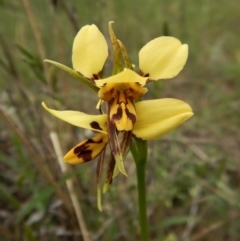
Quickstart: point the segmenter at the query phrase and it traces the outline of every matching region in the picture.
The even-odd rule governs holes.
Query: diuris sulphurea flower
[[[63,159],[70,164],[77,164],[90,161],[99,155],[99,161],[97,173],[99,179],[106,146],[110,145],[111,155],[107,170],[106,190],[111,183],[112,178],[119,171],[127,175],[123,164],[123,160],[129,150],[132,136],[145,140],[151,140],[159,137],[174,129],[192,116],[193,114],[191,107],[183,101],[169,98],[143,101],[139,101],[143,95],[147,92],[146,83],[162,79],[168,79],[177,75],[181,70],[186,62],[188,54],[188,46],[181,43],[178,39],[171,37],[158,37],[146,44],[139,52],[139,70],[135,71],[127,53],[123,45],[116,37],[112,29],[112,22],[109,23],[109,31],[114,53],[114,62],[113,75],[105,78],[100,75],[108,55],[108,48],[107,43],[103,35],[95,25],[88,25],[83,27],[76,36],[73,43],[72,56],[73,69],[53,61],[47,60],[46,61],[66,71],[96,91],[100,100],[98,107],[100,112],[100,115],[88,115],[84,113],[75,111],[59,111],[48,108],[43,102],[42,106],[53,115],[69,123],[79,127],[91,130],[97,133],[93,138],[81,142],[67,153]],[[106,105],[106,113],[103,113],[101,106],[105,101]],[[120,144],[118,136],[122,131],[123,137]]]

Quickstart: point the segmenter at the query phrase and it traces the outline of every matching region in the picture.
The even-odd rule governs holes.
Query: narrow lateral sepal
[[[107,123],[109,138],[109,143],[112,154],[113,155],[116,162],[117,166],[119,170],[123,175],[127,176],[127,174],[124,167],[122,154],[121,152],[121,148],[118,139],[116,128],[111,122],[108,118],[108,123]]]
[[[104,149],[99,156],[98,160],[96,173],[97,175],[97,204],[99,211],[103,212],[102,211],[102,190],[101,186],[102,174],[103,165],[105,156],[105,149]]]

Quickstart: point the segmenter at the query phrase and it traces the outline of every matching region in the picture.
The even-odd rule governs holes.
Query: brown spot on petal
[[[93,80],[96,80],[100,79],[100,75],[98,74],[93,74],[92,77]]]
[[[74,149],[74,154],[77,155],[78,158],[82,158],[85,162],[91,161],[93,159],[92,154],[93,150],[89,148],[90,146],[90,144],[97,143],[102,143],[103,141],[101,138],[99,141],[95,141],[91,139],[88,139],[88,140],[75,148]]]
[[[98,122],[94,121],[90,123],[90,125],[93,129],[102,130],[102,129],[99,124]]]
[[[139,75],[145,77],[149,77],[149,73],[145,74],[140,70],[139,73]]]
[[[125,110],[126,114],[130,120],[131,120],[134,125],[136,121],[136,116],[133,114],[126,108]]]
[[[122,118],[123,110],[122,112],[122,107],[119,105],[117,109],[117,113],[112,115],[112,120],[120,120]]]

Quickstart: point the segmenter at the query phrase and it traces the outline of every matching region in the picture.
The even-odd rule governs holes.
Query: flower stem
[[[148,239],[148,230],[147,221],[146,202],[146,195],[145,176],[145,165],[137,165],[137,171],[138,189],[138,199],[139,217],[139,222],[141,230],[141,241],[147,241]]]
[[[136,165],[138,189],[138,202],[139,220],[141,241],[148,241],[148,228],[147,215],[146,194],[145,172],[146,167],[147,155],[147,142],[140,139],[135,138],[131,145],[131,151],[135,160]]]

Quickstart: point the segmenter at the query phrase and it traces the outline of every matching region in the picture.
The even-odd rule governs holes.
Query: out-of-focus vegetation
[[[0,5],[0,111],[1,115],[0,128],[0,233],[1,241],[10,241],[24,240],[30,241],[83,240],[74,209],[71,203],[65,181],[69,176],[74,178],[74,186],[83,214],[82,220],[85,224],[92,240],[139,240],[139,234],[137,216],[136,181],[135,166],[130,154],[125,163],[129,177],[117,176],[109,192],[103,196],[103,214],[98,211],[96,205],[96,194],[95,161],[82,165],[69,168],[68,174],[62,174],[49,134],[54,131],[59,137],[63,154],[86,137],[88,133],[53,118],[41,108],[41,102],[45,101],[51,108],[80,110],[90,113],[97,113],[94,108],[98,99],[94,93],[62,71],[41,61],[46,58],[71,66],[71,49],[74,36],[83,25],[95,23],[108,38],[107,25],[110,20],[115,21],[114,27],[116,35],[125,45],[131,56],[133,62],[137,64],[138,52],[142,46],[155,37],[163,35],[172,35],[189,44],[190,53],[188,61],[184,69],[176,79],[148,84],[149,92],[146,98],[172,97],[181,99],[189,103],[194,109],[195,116],[175,131],[159,140],[149,143],[149,158],[147,167],[148,213],[151,240],[180,241],[210,240],[227,241],[240,241],[240,128],[240,49],[239,0],[230,0],[195,1],[189,0],[109,1],[77,0],[73,1],[55,0],[38,1],[34,0],[11,1],[1,0]],[[104,71],[106,76],[110,73],[112,64],[110,58]]]

